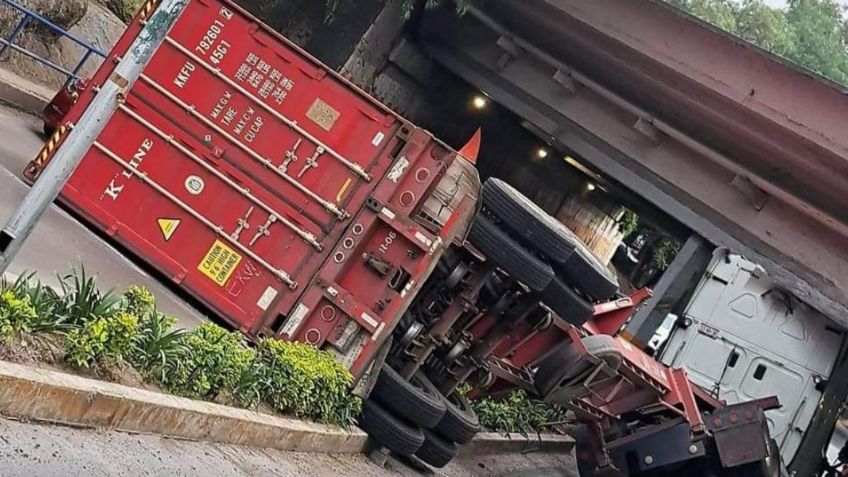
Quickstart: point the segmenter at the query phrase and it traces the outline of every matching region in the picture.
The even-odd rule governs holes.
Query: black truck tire
[[[621,353],[615,344],[615,338],[608,335],[595,335],[585,337],[581,340],[589,353],[604,361],[611,370],[618,371],[624,361]]]
[[[532,254],[519,243],[513,239],[493,221],[480,214],[476,219],[469,236],[470,242],[475,246],[490,260],[506,272],[514,279],[522,283],[534,291],[543,291],[555,275],[550,265]]]
[[[420,459],[424,462],[436,468],[441,468],[445,466],[456,457],[459,447],[456,443],[447,440],[436,433],[426,430],[424,430],[425,440],[423,444],[415,454]]]
[[[522,241],[555,263],[564,264],[572,254],[579,239],[564,225],[552,217],[529,199],[504,181],[495,178],[491,178],[484,183],[482,190],[482,200],[484,207],[501,221],[503,225]]]
[[[433,428],[440,422],[446,411],[446,403],[440,392],[423,373],[418,373],[409,382],[403,378],[388,365],[384,364],[376,384],[370,397],[376,401],[384,408],[412,423],[427,429]]]
[[[554,277],[548,286],[542,293],[542,301],[563,319],[576,326],[581,326],[593,316],[594,308],[592,304],[577,294],[575,290],[558,277]]]
[[[579,353],[570,341],[559,345],[546,357],[542,360],[538,367],[534,380],[537,390],[541,396],[545,396],[558,387],[570,378],[578,374],[587,368],[587,366],[581,366],[580,369],[572,369],[580,357]]]
[[[373,400],[369,399],[364,402],[363,411],[358,425],[373,441],[395,453],[402,456],[410,456],[416,453],[425,440],[424,432],[417,426],[406,422],[390,413]]]
[[[593,366],[589,361],[581,360],[581,354],[571,342],[561,344],[548,356],[540,363],[534,379],[537,389],[541,395],[545,396],[559,387],[568,384],[569,380],[575,378]],[[604,361],[609,368],[617,371],[623,363],[623,357],[614,343],[614,338],[606,335],[595,335],[582,338],[583,344],[589,353]]]
[[[603,301],[611,298],[619,291],[618,282],[614,276],[584,244],[580,243],[570,258],[560,267],[561,275],[565,282],[577,288],[588,296],[595,300]]]
[[[455,392],[445,399],[447,406],[447,410],[444,416],[436,428],[437,433],[443,438],[461,445],[468,443],[476,434],[480,432],[480,425],[478,417],[465,397]]]

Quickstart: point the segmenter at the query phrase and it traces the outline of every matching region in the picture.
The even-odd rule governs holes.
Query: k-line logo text
[[[137,171],[139,167],[146,157],[154,147],[154,143],[150,138],[145,138],[129,163],[129,168],[125,168],[113,177],[101,197],[101,200],[107,196],[116,201],[127,184],[127,180],[132,178],[133,174],[133,170]]]

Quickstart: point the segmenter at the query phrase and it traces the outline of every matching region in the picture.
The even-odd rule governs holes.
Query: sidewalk
[[[503,477],[577,477],[573,454],[514,454],[499,456],[461,457],[443,469],[419,471],[391,458],[386,468],[376,467],[364,455],[300,453],[169,439],[151,435],[139,435],[27,423],[0,419],[0,459],[3,477],[134,477],[138,476],[159,477],[341,477]]]
[[[40,84],[35,83],[12,72],[0,67],[0,101],[12,105],[16,108],[28,113],[35,114],[39,114],[44,107],[51,99],[55,93],[52,89]]]
[[[244,453],[275,450],[289,452],[280,456],[292,456],[291,452],[311,453],[317,461],[329,455],[347,454],[343,460],[365,464],[356,475],[381,475],[394,474],[367,465],[360,452],[365,448],[367,436],[356,428],[346,431],[335,427],[173,396],[107,382],[98,381],[60,372],[0,361],[0,414],[27,421],[64,424],[79,429],[118,430],[125,434],[110,433],[113,440],[134,440],[136,435],[170,436],[181,441],[198,441],[197,449],[242,445]],[[445,475],[467,475],[457,471],[472,461],[471,475],[484,475],[485,462],[500,462],[504,473],[529,464],[528,453],[536,460],[535,465],[568,467],[572,457],[573,440],[565,436],[545,436],[542,441],[510,440],[491,434],[479,434],[461,453],[459,458],[446,469]],[[3,432],[3,422],[0,418],[0,458],[3,453],[3,442],[14,446],[25,445],[16,433]],[[90,439],[81,439],[72,444],[83,462],[90,461],[95,455],[87,455],[86,444]],[[337,467],[334,472],[323,474],[311,472],[299,475],[354,475],[343,467]],[[417,474],[413,467],[395,467]],[[188,472],[173,475],[195,475]],[[57,426],[44,429],[62,429]],[[129,471],[126,475],[139,475]]]

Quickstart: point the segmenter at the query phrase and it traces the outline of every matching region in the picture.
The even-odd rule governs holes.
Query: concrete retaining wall
[[[0,361],[0,413],[23,419],[87,427],[155,434],[179,438],[293,451],[328,453],[360,453],[366,444],[366,435],[359,431],[348,432],[333,427],[267,415],[240,409],[161,394],[153,392]]]
[[[343,454],[360,453],[366,449],[367,436],[359,430],[346,431],[335,427],[280,417],[89,379],[54,371],[0,361],[0,414],[20,419],[89,428],[98,428],[158,435],[176,438],[302,452]],[[511,439],[500,435],[482,433],[462,449],[462,456],[534,452],[567,453],[573,448],[573,440],[564,436],[545,436],[542,440],[534,439],[528,440],[520,436]]]

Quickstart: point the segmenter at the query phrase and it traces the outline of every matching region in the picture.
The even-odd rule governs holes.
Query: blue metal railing
[[[92,55],[100,56],[102,58],[106,58],[106,53],[75,36],[46,18],[12,0],[0,0],[0,6],[4,5],[20,12],[22,17],[8,38],[0,38],[0,58],[9,49],[24,55],[43,65],[61,73],[67,77],[67,81],[81,78],[78,74]],[[31,22],[35,23],[69,39],[84,49],[84,54],[74,68],[70,70],[43,57],[15,43],[18,37]]]

